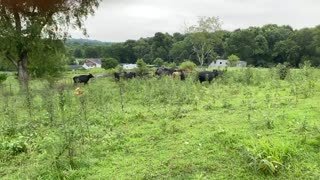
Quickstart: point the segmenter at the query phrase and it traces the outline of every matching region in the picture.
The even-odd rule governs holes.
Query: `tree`
[[[183,61],[185,59],[191,59],[192,53],[192,46],[191,41],[185,40],[181,41],[179,41],[173,44],[173,45],[169,53],[170,53],[170,55],[174,60],[174,62],[179,63]]]
[[[117,62],[119,61],[114,58],[105,58],[103,59],[102,60],[102,68],[107,69],[111,69],[117,67],[119,63]]]
[[[29,61],[28,68],[29,74],[33,77],[57,77],[61,75],[61,74],[65,69],[65,65],[67,61],[67,57],[65,51],[66,51],[63,42],[59,41],[53,41],[49,40],[46,42],[42,42],[46,44],[37,43],[37,51],[33,51],[29,53]],[[43,53],[38,53],[38,51],[42,52]],[[45,59],[45,62],[41,60]]]
[[[152,59],[151,50],[151,45],[149,45],[148,41],[146,39],[142,39],[142,38],[137,41],[136,42],[134,47],[133,48],[134,53],[137,58],[138,59],[142,58],[148,63],[152,63],[150,62],[154,59]]]
[[[273,56],[276,63],[282,63],[287,62],[294,66],[294,67],[298,67],[300,62],[300,56],[299,51],[300,53],[300,48],[297,44],[297,43],[290,39],[288,39],[286,40],[280,41],[275,44],[273,51]]]
[[[124,60],[121,62],[131,63],[135,63],[135,62],[137,58],[134,52],[134,49],[133,49],[136,43],[136,41],[132,40],[127,40],[123,45],[123,50]]]
[[[237,66],[235,65],[239,62],[240,58],[237,56],[233,54],[229,56],[228,57],[228,62],[230,65],[231,66]]]
[[[249,28],[247,29],[241,30],[237,30],[232,33],[230,37],[226,40],[225,44],[226,52],[227,55],[235,54],[236,55],[241,59],[246,61],[250,64],[254,64],[254,60],[255,50],[257,49],[257,45],[255,37],[256,37],[258,33],[257,34],[258,30],[255,28]]]
[[[254,40],[255,42],[254,46],[253,57],[254,61],[253,62],[255,66],[267,66],[268,62],[271,58],[270,52],[267,40],[266,39],[262,34],[260,34],[256,36]]]
[[[173,43],[172,38],[172,36],[167,33],[164,34],[164,33],[157,32],[153,38],[152,39],[151,51],[153,56],[153,58],[157,58],[157,57],[161,58],[165,60],[170,60],[170,58],[168,55]]]
[[[86,33],[83,27],[83,18],[88,16],[89,14],[93,14],[96,7],[98,7],[100,0],[53,0],[49,1],[31,0],[0,0],[0,37],[1,43],[0,48],[0,52],[4,54],[7,60],[9,60],[16,68],[18,72],[18,78],[21,86],[24,90],[28,88],[29,75],[28,70],[29,58],[29,54],[34,52],[43,53],[33,46],[45,41],[51,41],[62,40],[68,36],[67,30],[70,25],[82,29],[84,34]]]
[[[76,58],[83,58],[83,53],[81,49],[77,48],[76,48],[73,53],[73,56]]]
[[[87,47],[84,52],[85,56],[85,58],[97,58],[99,57],[99,53],[97,49],[97,47],[91,46],[89,47]]]
[[[197,24],[195,25],[190,26],[185,28],[185,32],[187,33],[202,32],[214,32],[218,30],[221,30],[222,21],[220,21],[219,17],[211,17],[199,16],[198,19]]]
[[[200,65],[201,66],[203,65],[206,60],[214,59],[217,54],[214,50],[214,40],[210,37],[210,33],[216,31],[221,30],[221,26],[222,22],[220,21],[218,17],[198,17],[198,20],[197,25],[189,26],[191,27],[186,27],[186,32],[190,35],[185,39],[189,39],[192,45],[192,49],[195,54]]]
[[[161,58],[156,58],[153,62],[154,64],[158,66],[162,66],[164,64],[164,60]]]
[[[274,45],[278,42],[287,39],[293,32],[293,31],[292,27],[288,26],[280,26],[273,24],[270,24],[266,25],[261,28],[262,32],[262,34],[266,39],[268,41],[269,49],[273,49]]]
[[[147,64],[145,63],[143,59],[139,59],[136,61],[137,67],[138,65],[138,69],[137,73],[139,76],[143,76],[143,74],[148,72]]]
[[[186,39],[187,39],[191,42],[192,46],[192,50],[194,53],[198,61],[201,67],[204,63],[214,59],[217,55],[217,54],[214,50],[214,46],[215,42],[214,39],[211,38],[209,33],[205,32],[196,32],[198,33],[193,33],[189,35]]]

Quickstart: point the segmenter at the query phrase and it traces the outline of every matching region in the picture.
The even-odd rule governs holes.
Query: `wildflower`
[[[81,90],[80,87],[78,87],[76,88],[74,94],[75,92],[75,95],[79,96],[83,94],[85,92]]]

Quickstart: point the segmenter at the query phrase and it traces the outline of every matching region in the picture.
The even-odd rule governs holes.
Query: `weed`
[[[266,174],[275,175],[283,165],[272,157],[270,156],[267,157],[267,158],[260,160],[259,165],[259,170],[260,170],[264,173]]]

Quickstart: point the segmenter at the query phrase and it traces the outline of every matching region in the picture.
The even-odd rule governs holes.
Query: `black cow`
[[[124,78],[127,79],[131,79],[136,77],[136,73],[134,72],[124,72]]]
[[[225,71],[226,70],[221,71],[223,70],[213,70],[212,72],[208,71],[203,71],[198,73],[198,79],[200,82],[201,83],[205,81],[209,81],[210,84],[212,80],[217,77],[222,75]]]
[[[114,72],[114,77],[116,80],[117,81],[118,81],[122,78],[127,79],[131,79],[136,77],[137,76],[136,72]]]
[[[90,78],[94,78],[94,77],[90,72],[89,75],[82,75],[73,77],[74,84],[75,83],[82,83],[87,84],[90,79]]]
[[[164,67],[160,67],[156,69],[155,74],[156,75],[160,76],[165,75],[172,75],[172,73],[176,70],[172,69],[168,69]]]
[[[114,72],[114,76],[117,81],[119,81],[120,80],[121,72]]]

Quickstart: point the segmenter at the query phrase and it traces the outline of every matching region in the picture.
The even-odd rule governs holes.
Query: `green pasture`
[[[71,78],[78,72],[71,72],[57,80],[34,79],[30,83],[29,93],[20,93],[17,80],[12,74],[0,86],[0,179],[320,179],[320,70],[308,67],[301,69],[292,69],[284,80],[280,80],[276,68],[270,69],[247,68],[239,69],[228,69],[224,76],[216,79],[210,84],[206,82],[201,84],[195,80],[195,75],[189,74],[185,82],[169,77],[155,77],[139,78],[117,82],[110,76],[91,79],[88,85],[73,85]],[[81,95],[75,93],[76,87],[80,87]]]

